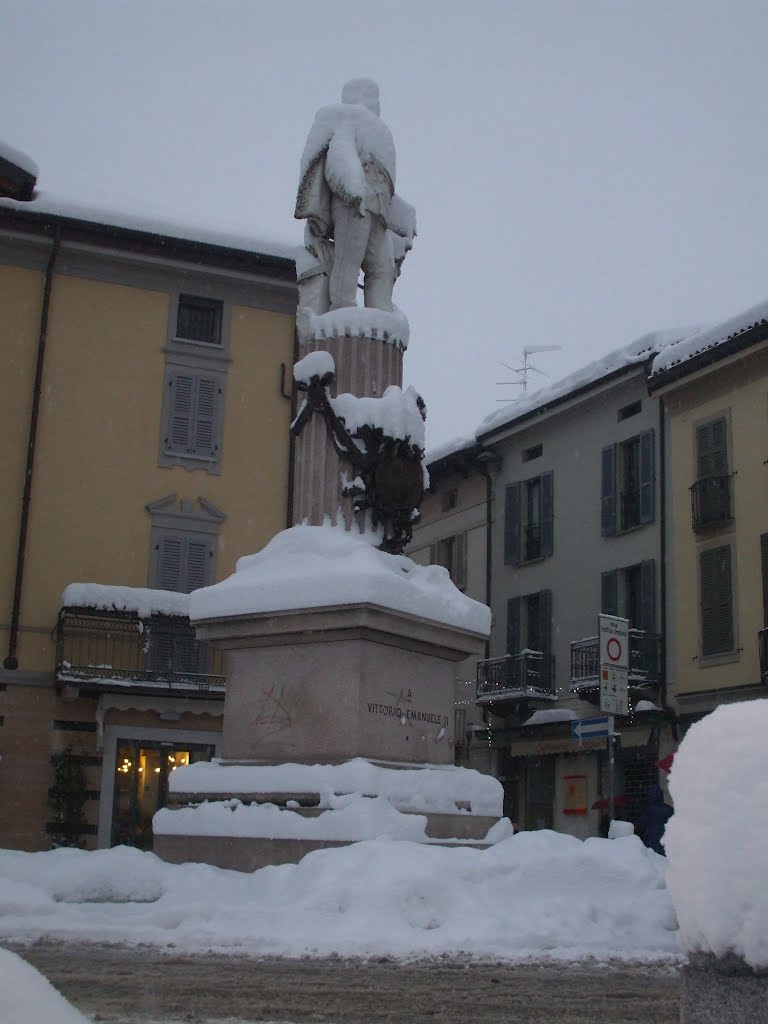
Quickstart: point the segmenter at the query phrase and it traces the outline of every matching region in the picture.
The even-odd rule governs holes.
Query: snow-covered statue
[[[307,306],[316,314],[356,306],[358,275],[364,271],[364,306],[391,312],[393,285],[416,233],[415,210],[395,193],[396,167],[395,147],[390,130],[380,117],[379,92],[376,82],[365,78],[348,81],[342,89],[342,103],[319,109],[303,150],[295,217],[306,220],[305,235],[306,258],[298,263],[300,305]]]

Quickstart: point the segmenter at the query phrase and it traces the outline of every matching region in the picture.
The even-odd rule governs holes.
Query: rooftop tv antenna
[[[562,345],[533,345],[522,348],[523,360],[522,366],[515,367],[503,362],[500,363],[516,376],[516,380],[497,382],[499,386],[512,384],[521,386],[525,394],[527,390],[529,374],[535,373],[544,376],[550,376],[546,372],[532,365],[529,360],[530,354],[555,351],[562,351]],[[504,398],[496,400],[505,402],[520,400],[517,398]]]

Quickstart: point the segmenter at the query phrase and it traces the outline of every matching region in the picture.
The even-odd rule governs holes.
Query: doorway
[[[155,812],[167,804],[169,776],[176,768],[201,761],[210,761],[215,752],[213,745],[166,741],[149,741],[118,738],[116,745],[114,789],[110,846],[125,845],[151,851],[153,843],[152,820]]]

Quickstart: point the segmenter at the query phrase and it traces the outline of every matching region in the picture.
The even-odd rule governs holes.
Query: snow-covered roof
[[[3,159],[15,165],[36,179],[39,174],[39,169],[37,165],[31,158],[21,151],[0,140],[0,159]]]
[[[746,310],[713,327],[706,328],[682,338],[666,347],[654,358],[651,369],[651,380],[658,375],[666,373],[679,365],[740,336],[761,324],[768,325],[768,300]]]
[[[114,227],[196,243],[200,243],[283,259],[295,261],[296,247],[232,231],[220,230],[206,226],[180,223],[151,212],[129,212],[112,207],[80,202],[63,196],[38,189],[28,203],[0,197],[0,209],[82,221],[90,224]]]
[[[431,465],[444,458],[482,443],[490,435],[555,403],[566,400],[575,393],[581,391],[622,370],[645,363],[655,355],[686,338],[699,329],[694,327],[663,330],[648,333],[584,366],[564,378],[508,404],[485,417],[472,435],[465,435],[429,449],[427,453],[427,464]]]

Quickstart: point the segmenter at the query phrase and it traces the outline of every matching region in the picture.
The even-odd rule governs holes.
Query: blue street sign
[[[588,738],[608,737],[609,733],[609,717],[598,717],[596,718],[587,719],[572,722],[572,737],[580,740]]]

